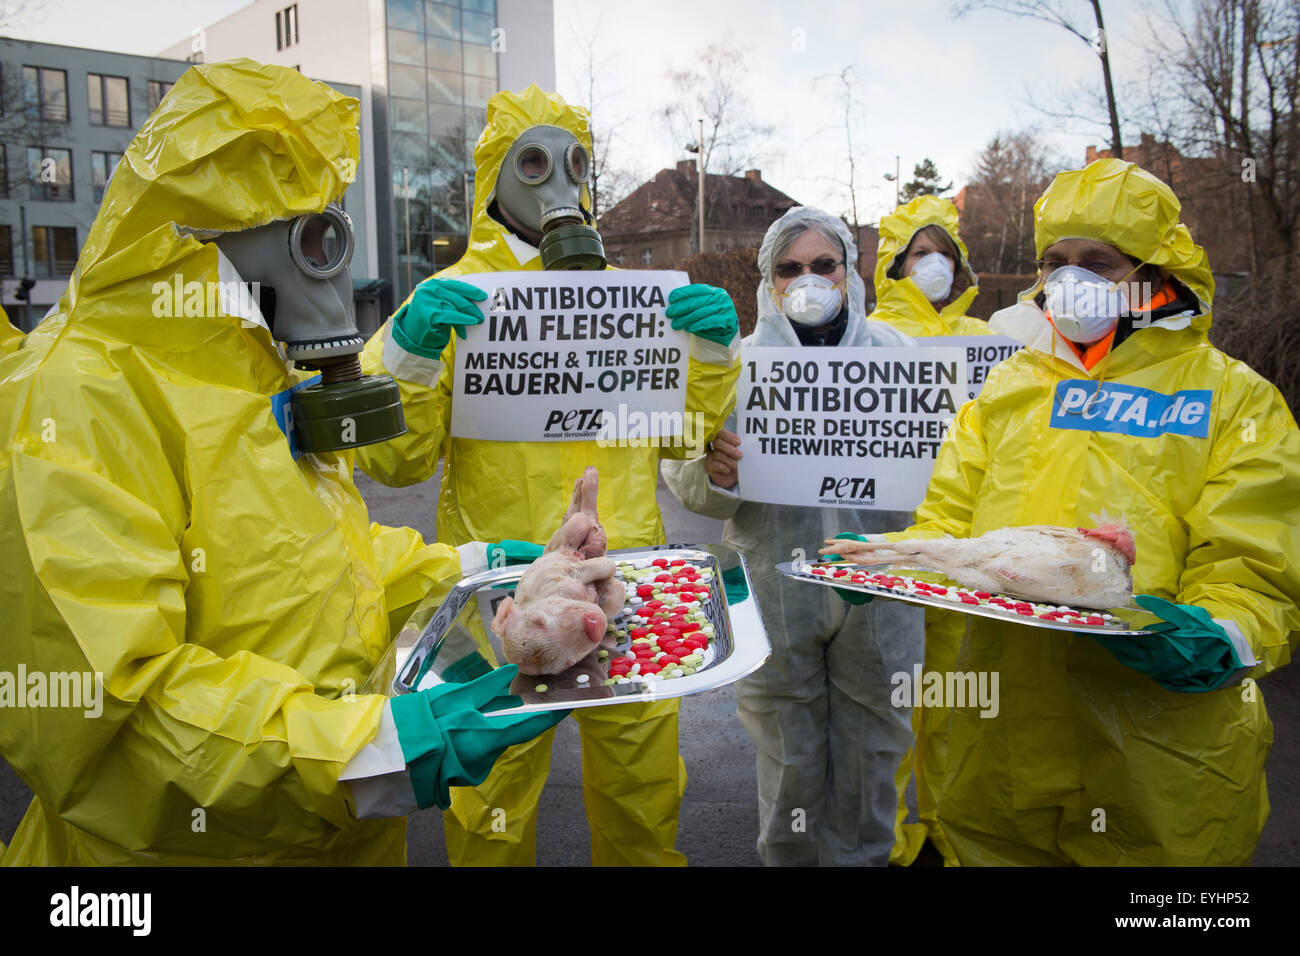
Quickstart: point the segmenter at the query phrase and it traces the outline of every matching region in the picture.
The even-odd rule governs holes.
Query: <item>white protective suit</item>
[[[761,670],[739,684],[739,716],[756,745],[760,822],[758,853],[767,865],[886,865],[893,844],[896,797],[894,773],[912,741],[910,708],[896,708],[890,703],[891,674],[910,671],[923,657],[923,611],[900,602],[879,600],[855,608],[828,589],[781,577],[773,565],[791,560],[796,548],[814,556],[820,541],[839,532],[875,533],[907,527],[912,517],[907,513],[767,504],[743,500],[743,484],[726,491],[710,481],[703,456],[684,462],[666,461],[660,466],[669,488],[690,510],[726,521],[722,543],[741,552],[747,561],[773,653]],[[865,320],[865,286],[854,268],[858,251],[846,226],[838,219],[810,207],[795,207],[770,227],[759,252],[758,321],[743,346],[801,346],[792,325],[776,305],[771,282],[776,236],[790,223],[819,220],[833,228],[846,249],[849,323],[837,347],[916,345],[911,338],[885,324]],[[734,414],[725,427],[736,430]]]

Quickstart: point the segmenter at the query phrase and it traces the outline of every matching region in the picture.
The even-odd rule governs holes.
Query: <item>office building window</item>
[[[90,125],[127,128],[131,127],[129,101],[129,86],[127,78],[107,76],[90,73],[87,76],[87,91],[89,106],[89,119]]]
[[[68,118],[68,108],[66,72],[62,70],[23,66],[23,95],[26,114],[30,117],[49,121],[66,122]]]
[[[151,114],[157,108],[163,98],[173,85],[172,82],[153,80],[148,80],[148,107]]]
[[[122,153],[92,151],[91,158],[92,183],[95,202],[100,202],[103,197],[106,187],[118,163],[122,157]]]
[[[66,149],[39,146],[27,148],[28,173],[31,184],[31,195],[35,198],[60,201],[69,201],[73,200],[72,177],[72,158],[70,150]]]
[[[12,236],[11,225],[0,225],[0,276],[11,277],[15,275],[12,248]]]
[[[276,12],[276,28],[277,50],[283,50],[300,42],[297,5],[296,3]]]
[[[76,263],[77,251],[76,228],[70,227],[33,226],[32,231],[33,253],[33,274],[40,276],[56,276],[71,275]]]

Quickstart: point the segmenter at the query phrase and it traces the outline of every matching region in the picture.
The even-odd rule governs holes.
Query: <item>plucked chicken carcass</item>
[[[828,539],[820,554],[838,553],[848,560],[864,564],[883,562],[939,572],[965,586],[1052,604],[1107,609],[1125,605],[1132,600],[1131,566],[1135,560],[1135,545],[1131,532],[1119,525],[1105,525],[1095,529],[1034,526],[1002,528],[974,538],[960,539],[949,538],[891,542],[858,542],[845,539]]]
[[[624,608],[625,587],[615,576],[616,563],[605,555],[607,540],[597,515],[598,474],[589,466],[575,485],[573,500],[561,526],[544,549],[544,553],[523,574],[512,597],[502,601],[490,626],[501,637],[507,662],[517,664],[522,675],[560,674],[602,646],[613,647],[606,639],[607,622]]]

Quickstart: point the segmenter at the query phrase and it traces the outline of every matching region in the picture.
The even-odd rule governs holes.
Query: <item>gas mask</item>
[[[499,173],[495,191],[496,200],[512,217],[525,227],[542,233],[539,249],[544,270],[598,270],[605,268],[606,260],[601,239],[591,224],[594,220],[581,205],[581,196],[590,174],[590,159],[587,151],[571,133],[555,126],[535,126],[525,131],[509,149]]]
[[[389,440],[406,432],[398,387],[390,376],[362,375],[358,356],[365,343],[356,326],[349,264],[356,241],[351,220],[341,208],[331,204],[323,211],[219,236],[214,241],[244,279],[260,286],[260,307],[274,338],[284,343],[287,357],[300,368],[321,370],[321,382],[292,392],[292,424],[299,449],[309,452],[340,450]]]

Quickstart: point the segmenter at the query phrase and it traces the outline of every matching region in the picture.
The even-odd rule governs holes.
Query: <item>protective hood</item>
[[[1207,314],[1213,298],[1214,281],[1205,251],[1193,241],[1187,228],[1180,223],[1181,205],[1169,186],[1136,164],[1115,159],[1100,159],[1079,170],[1060,172],[1034,205],[1036,254],[1040,259],[1047,248],[1063,239],[1080,238],[1106,243],[1141,261],[1164,268],[1200,299]]]
[[[976,320],[961,321],[978,293],[978,278],[969,265],[968,252],[958,233],[958,211],[950,200],[928,195],[915,198],[881,219],[874,279],[879,319],[898,325],[910,334],[923,336],[971,334],[980,330],[958,327]],[[901,255],[919,230],[931,224],[941,226],[956,243],[962,259],[955,271],[958,276],[964,271],[971,284],[958,298],[939,311],[910,279],[890,279],[887,275],[896,258]]]
[[[147,348],[154,336],[136,327],[141,323],[158,323],[158,347],[167,350],[168,362],[205,381],[253,372],[256,389],[274,392],[285,387],[287,371],[255,306],[231,294],[235,271],[205,239],[324,209],[353,182],[359,155],[359,103],[291,69],[240,60],[196,66],[183,75],[133,139],[116,169],[57,311],[68,324],[86,323]],[[214,346],[258,355],[252,367],[210,362]],[[142,298],[153,303],[152,315],[139,309]],[[209,303],[208,289],[216,288],[215,302]]]
[[[485,126],[475,148],[474,157],[476,167],[474,209],[466,257],[489,255],[499,257],[502,244],[509,247],[519,266],[538,254],[534,248],[518,239],[504,226],[489,216],[487,210],[495,195],[497,181],[507,153],[521,134],[533,126],[556,126],[572,134],[591,156],[592,146],[589,113],[583,108],[567,104],[558,94],[547,93],[534,83],[521,92],[500,91],[488,100]],[[591,200],[588,188],[583,185],[580,204],[590,213]]]
[[[818,222],[832,229],[844,246],[846,263],[848,324],[838,345],[847,347],[871,345],[909,345],[911,340],[880,322],[867,322],[865,315],[865,286],[857,271],[858,251],[849,229],[840,219],[813,207],[793,207],[770,226],[760,246],[757,263],[762,277],[757,292],[757,320],[754,333],[746,339],[746,345],[799,347],[800,341],[789,320],[779,308],[773,281],[773,255],[777,237],[790,222]]]
[[[1018,303],[996,313],[988,323],[994,331],[1016,339],[1094,377],[1115,371],[1117,361],[1137,361],[1140,357],[1130,353],[1164,353],[1207,341],[1214,281],[1205,251],[1193,241],[1187,228],[1179,222],[1181,204],[1167,185],[1135,164],[1113,159],[1102,159],[1080,170],[1059,173],[1035,204],[1035,244],[1038,257],[1059,240],[1077,238],[1103,242],[1143,262],[1163,267],[1199,299],[1198,314],[1157,319],[1148,328],[1138,328],[1105,359],[1086,370],[1067,340],[1056,330],[1032,299],[1041,288],[1041,281],[1022,294]],[[1173,332],[1185,333],[1174,339],[1166,338]]]

